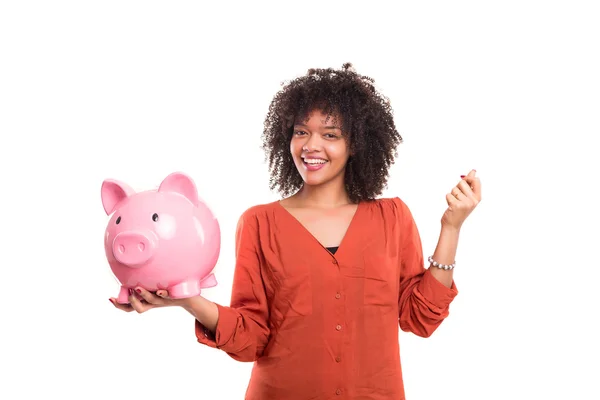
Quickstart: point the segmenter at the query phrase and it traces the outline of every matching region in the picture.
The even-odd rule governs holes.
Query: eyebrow
[[[334,129],[343,130],[340,127],[336,126],[325,126],[322,128],[327,129]],[[295,126],[303,126],[305,127],[308,126],[302,123],[298,122],[293,125]]]

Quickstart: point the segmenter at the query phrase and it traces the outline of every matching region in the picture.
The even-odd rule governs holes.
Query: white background
[[[309,67],[339,67],[349,60],[359,72],[373,77],[394,108],[397,126],[404,138],[385,196],[401,196],[412,210],[421,231],[425,257],[435,248],[446,195],[461,175],[476,167],[483,184],[484,200],[463,227],[457,258],[456,280],[460,293],[452,305],[450,317],[429,340],[399,333],[407,399],[598,399],[598,311],[598,174],[597,147],[600,122],[600,16],[592,1],[471,1],[370,3],[332,2],[291,2],[21,1],[4,1],[0,7],[1,262],[0,398],[123,399],[242,399],[251,366],[195,342],[192,317],[180,309],[159,309],[140,315],[118,311],[106,300],[119,292],[104,255],[103,234],[107,219],[100,200],[100,184],[105,177],[123,180],[139,190],[155,188],[168,173],[179,170],[192,176],[221,222],[223,243],[215,273],[220,285],[203,293],[209,299],[228,305],[233,271],[234,228],[239,216],[247,207],[279,198],[268,190],[268,174],[260,147],[263,119],[280,82],[304,74]]]

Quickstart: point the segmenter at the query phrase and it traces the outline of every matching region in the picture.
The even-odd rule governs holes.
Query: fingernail
[[[136,288],[136,292],[141,294],[141,290],[138,288]]]
[[[461,178],[465,178],[467,176],[465,175],[460,175]]]
[[[114,305],[114,303],[112,299],[110,297],[109,300],[111,303],[112,304]]]

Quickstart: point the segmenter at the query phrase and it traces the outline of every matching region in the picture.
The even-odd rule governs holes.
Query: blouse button
[[[339,356],[335,358],[336,362],[339,362],[337,363],[341,362],[341,356],[340,358]]]
[[[340,299],[341,298],[341,294],[340,293],[336,293],[335,297],[336,299]]]
[[[338,331],[342,329],[342,326],[341,325],[337,325],[336,327],[336,331],[337,329]]]
[[[336,395],[340,395],[341,394],[341,390],[339,389],[336,390]]]
[[[335,264],[337,264],[338,263],[336,259],[332,259],[332,263]]]

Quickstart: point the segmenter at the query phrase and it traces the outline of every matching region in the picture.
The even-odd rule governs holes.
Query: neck
[[[304,206],[309,206],[323,208],[333,208],[349,204],[350,202],[349,197],[345,189],[343,179],[339,180],[335,180],[316,186],[304,185],[294,197]]]

